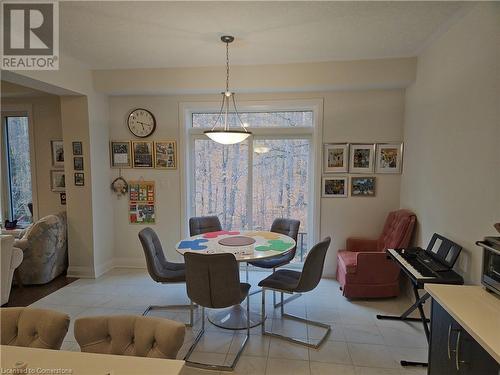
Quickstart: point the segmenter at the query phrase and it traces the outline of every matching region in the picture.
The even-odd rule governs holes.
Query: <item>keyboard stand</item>
[[[422,322],[424,329],[427,341],[429,344],[430,334],[428,324],[430,321],[430,319],[426,318],[425,313],[423,309],[423,305],[428,298],[430,298],[430,294],[426,292],[423,296],[420,296],[417,284],[412,283],[413,285],[413,290],[415,298],[415,303],[402,314],[400,316],[376,315],[376,318],[380,320],[389,320],[412,321],[418,321]],[[427,367],[429,364],[422,362],[415,362],[411,361],[401,360],[400,362],[401,366],[418,366]],[[420,318],[407,317],[418,308]]]

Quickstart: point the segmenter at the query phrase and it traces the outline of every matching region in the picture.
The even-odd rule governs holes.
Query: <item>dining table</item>
[[[266,231],[247,230],[241,231],[223,231],[210,232],[189,237],[180,241],[176,245],[176,251],[181,254],[188,252],[193,252],[205,254],[211,254],[230,253],[234,255],[238,263],[249,262],[283,256],[291,251],[295,248],[296,244],[294,239],[283,234]],[[208,320],[214,325],[225,329],[236,330],[247,329],[247,310],[240,305],[236,305],[228,308],[215,310],[208,315]],[[264,318],[260,313],[250,310],[250,328],[257,326],[263,323]]]

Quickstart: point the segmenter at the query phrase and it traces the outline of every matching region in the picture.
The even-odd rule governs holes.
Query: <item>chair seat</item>
[[[253,266],[261,268],[270,269],[282,266],[287,264],[291,261],[290,260],[288,255],[285,255],[285,256],[274,258],[258,260],[259,261],[247,262]]]
[[[279,270],[266,278],[260,281],[258,285],[261,287],[287,291],[293,292],[297,287],[301,276],[301,272],[297,271],[289,270]]]
[[[166,283],[185,282],[186,278],[185,274],[185,270],[184,268],[182,269],[175,270],[171,269],[162,269],[156,277],[154,277],[154,280],[161,283]]]
[[[355,252],[342,250],[338,252],[338,257],[337,257],[339,265],[345,272],[349,274],[353,274],[356,273],[357,263],[357,253]]]

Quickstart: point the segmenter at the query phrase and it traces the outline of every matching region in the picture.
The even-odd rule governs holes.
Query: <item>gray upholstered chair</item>
[[[58,350],[61,346],[68,329],[70,323],[70,319],[68,315],[55,311],[42,309],[23,307],[0,308],[1,336],[1,345],[6,345]]]
[[[206,216],[202,217],[193,217],[189,219],[190,236],[193,236],[210,232],[214,232],[222,230],[221,224],[217,216]]]
[[[249,301],[248,292],[251,286],[246,283],[240,283],[239,269],[238,264],[234,255],[229,253],[221,254],[213,254],[209,255],[187,252],[184,254],[186,265],[186,278],[187,292],[190,299],[197,304],[202,307],[202,327],[194,342],[188,351],[185,357],[186,364],[190,366],[221,371],[230,371],[234,369],[248,340],[250,332],[249,309]],[[224,308],[239,304],[247,297],[247,330],[245,339],[236,355],[234,360],[230,366],[216,365],[207,364],[189,361],[191,355],[205,331],[205,308]]]
[[[312,325],[318,326],[326,329],[326,332],[317,344],[266,331],[264,319],[262,326],[262,334],[284,339],[313,348],[319,348],[331,331],[331,326],[326,324],[285,313],[283,301],[283,293],[291,294],[308,292],[316,288],[321,279],[326,255],[328,249],[331,241],[330,237],[327,237],[312,247],[306,258],[302,271],[284,270],[279,270],[267,277],[258,284],[262,289],[262,317],[265,318],[265,294],[267,289],[281,293],[281,306],[280,304],[282,318],[288,318]]]
[[[166,284],[173,283],[184,283],[186,279],[185,276],[185,265],[182,263],[178,263],[168,262],[165,257],[159,238],[153,229],[148,227],[141,230],[138,235],[143,248],[146,260],[148,272],[153,280],[157,282]],[[186,309],[190,309],[190,318],[188,326],[193,326],[193,312],[196,306],[191,303],[188,305],[169,305],[157,306],[153,305],[149,306],[142,315],[147,315],[152,310],[165,310]]]
[[[106,316],[84,317],[77,319],[74,326],[74,334],[82,352],[145,357],[171,359],[175,359],[184,342],[185,328],[183,324],[169,319],[138,316],[132,315],[118,315],[114,316]]]
[[[293,238],[297,244],[297,241],[300,224],[299,220],[283,218],[278,218],[273,221],[270,232],[279,233]],[[295,257],[297,245],[293,249],[283,256],[260,260],[247,263],[253,266],[266,269],[272,269],[274,273],[277,268],[289,264]],[[299,294],[295,294],[294,296],[283,301],[283,303],[287,303],[301,296]],[[276,304],[275,292],[273,294],[274,307],[279,307],[281,302]],[[248,266],[246,270],[248,279]]]

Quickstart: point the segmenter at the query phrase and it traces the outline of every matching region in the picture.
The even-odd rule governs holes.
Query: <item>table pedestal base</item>
[[[247,328],[247,313],[246,308],[240,305],[236,305],[229,308],[223,309],[209,314],[208,319],[212,324],[221,328],[233,330],[242,330]],[[250,328],[255,327],[263,323],[263,321],[260,313],[250,311]]]

